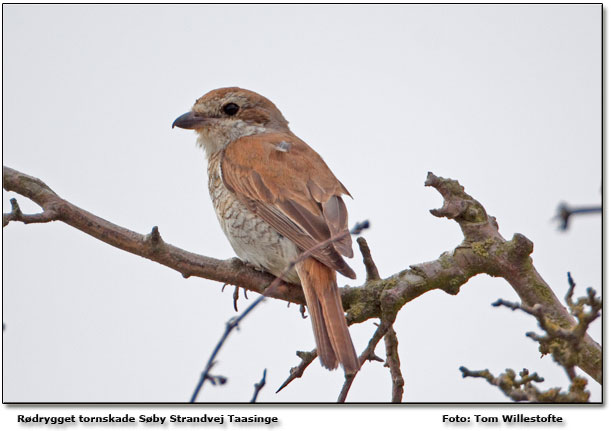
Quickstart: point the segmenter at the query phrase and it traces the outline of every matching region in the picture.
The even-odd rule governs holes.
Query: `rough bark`
[[[341,288],[343,305],[350,323],[357,323],[373,318],[380,318],[382,322],[394,322],[397,313],[406,303],[431,290],[440,289],[452,295],[458,294],[461,286],[475,275],[484,273],[494,277],[502,277],[511,285],[526,305],[542,304],[551,323],[568,330],[576,325],[575,321],[534,267],[531,257],[533,243],[518,232],[509,242],[500,235],[495,218],[488,215],[481,204],[466,193],[457,181],[442,178],[429,173],[425,185],[433,187],[444,197],[443,208],[430,211],[434,216],[452,219],[458,223],[464,235],[464,241],[453,250],[443,253],[435,260],[410,266],[399,273],[386,278],[380,278],[374,265],[366,258],[368,277],[364,285]],[[237,259],[219,260],[186,251],[163,241],[156,227],[148,235],[140,234],[109,222],[86,211],[61,198],[42,181],[7,167],[3,167],[3,188],[31,199],[44,210],[41,214],[23,215],[15,200],[11,213],[3,214],[3,226],[14,220],[26,223],[61,221],[113,246],[159,263],[180,272],[184,277],[196,276],[238,286],[260,293],[274,280],[273,276],[254,270]],[[577,366],[602,384],[602,348],[586,334]],[[266,296],[299,304],[305,303],[300,287],[285,282],[267,292]]]

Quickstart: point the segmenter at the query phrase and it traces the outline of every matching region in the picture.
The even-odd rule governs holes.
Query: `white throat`
[[[232,142],[240,138],[257,134],[265,133],[267,130],[265,127],[249,124],[241,120],[225,121],[221,124],[211,126],[198,132],[197,141],[197,145],[201,147],[205,150],[208,159],[214,154],[228,145]]]

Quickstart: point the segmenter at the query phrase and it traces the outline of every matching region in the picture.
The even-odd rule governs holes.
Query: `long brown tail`
[[[295,268],[300,278],[312,324],[319,357],[323,366],[329,369],[336,369],[339,361],[347,374],[353,374],[360,368],[358,359],[352,342],[342,307],[340,294],[337,285],[336,272],[312,257],[296,264]]]

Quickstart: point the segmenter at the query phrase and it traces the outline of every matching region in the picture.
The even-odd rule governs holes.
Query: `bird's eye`
[[[228,103],[222,107],[223,110],[227,115],[232,116],[236,114],[239,110],[240,109],[238,105],[234,103]]]

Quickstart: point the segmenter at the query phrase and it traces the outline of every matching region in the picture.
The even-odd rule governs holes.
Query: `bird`
[[[353,257],[352,240],[348,230],[348,214],[342,195],[351,196],[346,188],[335,176],[319,154],[290,130],[288,122],[274,103],[256,92],[236,87],[214,89],[198,98],[190,111],[176,118],[171,127],[195,130],[197,144],[205,151],[207,159],[208,188],[219,223],[237,256],[248,264],[302,287],[311,321],[319,358],[323,367],[332,370],[341,365],[346,375],[354,375],[360,366],[348,328],[337,283],[336,271],[354,280],[357,276],[344,259]],[[289,272],[285,270],[304,252],[333,237],[340,238],[316,250],[307,258],[297,262]]]

